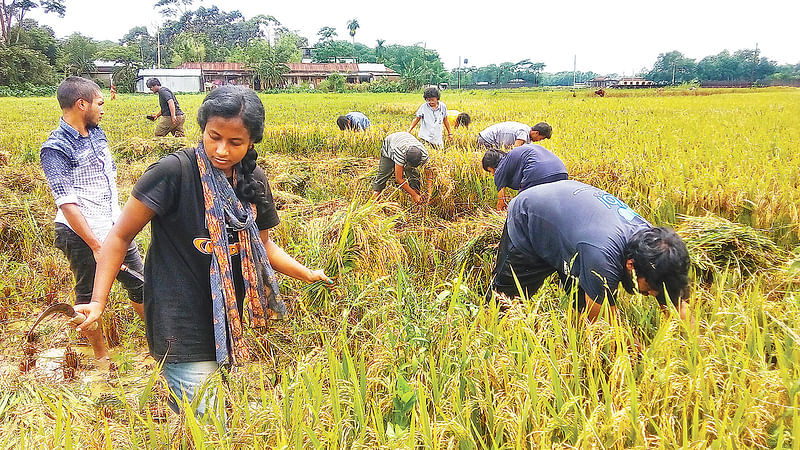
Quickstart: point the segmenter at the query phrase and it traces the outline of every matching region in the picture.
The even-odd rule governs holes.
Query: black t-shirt
[[[209,233],[205,223],[205,208],[201,183],[194,149],[185,149],[166,156],[148,168],[133,189],[132,195],[157,214],[151,221],[151,242],[145,263],[144,305],[146,321],[146,332],[151,355],[158,360],[167,355],[166,362],[190,362],[216,360],[209,270],[211,261]],[[256,223],[261,231],[277,226],[279,220],[267,179],[261,168],[255,168],[254,177],[265,184],[269,206],[258,213]],[[240,258],[232,254],[232,269],[240,310],[244,292]],[[237,243],[236,234],[229,232],[229,241]]]
[[[624,248],[630,237],[638,231],[652,226],[617,197],[597,188],[574,180],[565,180],[538,185],[519,193],[508,206],[507,227],[512,244],[523,253],[537,255],[563,275],[570,275],[578,279],[578,283],[590,298],[601,304],[606,297],[614,305],[620,280],[625,273],[624,262]]]
[[[173,99],[175,106],[175,115],[179,116],[184,114],[180,107],[177,99],[170,89],[162,86],[158,90],[159,102],[162,116],[171,116],[168,104],[168,100]]]

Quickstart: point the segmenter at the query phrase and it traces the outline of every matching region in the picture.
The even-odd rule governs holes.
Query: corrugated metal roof
[[[180,65],[178,69],[200,69],[205,70],[228,71],[251,71],[241,63],[227,62],[188,62]]]
[[[359,71],[364,72],[380,73],[395,74],[396,72],[391,69],[387,68],[384,64],[366,63],[359,63],[358,65]]]
[[[194,76],[201,77],[201,69],[140,69],[138,72],[138,76],[142,77],[145,76]]]

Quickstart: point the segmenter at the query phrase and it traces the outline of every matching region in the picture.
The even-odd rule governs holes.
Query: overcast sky
[[[676,50],[698,60],[726,49],[730,51],[758,46],[762,55],[783,64],[800,64],[800,41],[797,22],[800,17],[800,0],[727,1],[679,0],[657,2],[645,0],[587,1],[583,0],[540,2],[529,0],[422,2],[345,1],[311,0],[272,2],[249,0],[204,1],[194,4],[209,7],[216,4],[226,11],[239,9],[247,19],[258,14],[273,15],[285,26],[308,38],[312,45],[317,39],[316,32],[323,26],[336,27],[340,38],[349,39],[345,23],[354,17],[360,23],[355,40],[374,48],[376,39],[385,39],[387,44],[421,45],[438,51],[447,69],[456,67],[460,59],[469,58],[469,65],[481,66],[528,59],[546,64],[545,71],[555,72],[573,69],[573,58],[577,56],[577,70],[628,75],[645,67],[650,68],[659,53]],[[96,39],[118,41],[132,26],[151,26],[164,19],[153,9],[154,0],[66,0],[66,17],[36,13],[32,17],[52,27],[59,39],[77,31]]]

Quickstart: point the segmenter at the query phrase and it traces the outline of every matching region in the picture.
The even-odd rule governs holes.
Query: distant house
[[[641,77],[622,77],[619,81],[615,86],[621,88],[637,88],[654,87],[655,83],[651,80],[647,80]]]
[[[617,85],[620,80],[604,76],[598,76],[586,82],[587,86],[595,88],[604,88],[613,87]]]
[[[88,76],[92,79],[96,81],[104,87],[109,87],[111,86],[113,71],[124,66],[123,64],[115,61],[95,60],[93,63],[95,70],[88,73]]]
[[[202,82],[202,71],[199,69],[140,69],[138,72],[138,78],[136,84],[136,92],[151,92],[146,86],[146,81],[150,78],[158,78],[160,83],[174,92],[202,92],[203,85]]]
[[[366,63],[362,64],[348,63],[289,63],[290,72],[283,75],[289,84],[296,84],[307,83],[316,85],[333,73],[338,73],[345,76],[347,83],[358,83],[371,82],[383,78],[391,80],[399,80],[401,75],[382,64],[372,64]]]
[[[178,68],[183,69],[199,69],[202,71],[203,83],[206,90],[210,90],[213,86],[218,86],[230,84],[247,86],[256,89],[260,88],[260,83],[254,84],[258,81],[254,76],[253,71],[240,63],[220,62],[192,62],[188,63],[184,63]]]

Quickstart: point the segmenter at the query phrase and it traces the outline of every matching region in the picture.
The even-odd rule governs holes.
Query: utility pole
[[[161,67],[161,59],[160,38],[160,25],[157,29],[157,68],[160,69]]]
[[[458,80],[457,85],[459,90],[461,87],[461,56],[459,56],[458,59],[458,63],[457,76]]]
[[[573,74],[573,87],[575,86],[576,82],[576,71],[577,57],[578,56],[574,55],[574,59]]]
[[[672,84],[674,87],[675,83],[675,76],[676,64],[673,60],[672,67]]]

